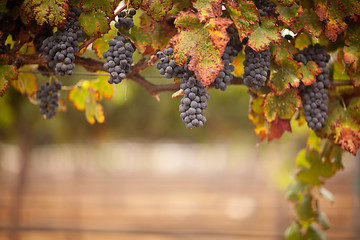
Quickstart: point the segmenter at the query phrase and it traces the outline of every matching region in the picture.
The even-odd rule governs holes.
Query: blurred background
[[[295,161],[298,151],[305,146],[308,128],[292,123],[293,133],[285,133],[281,139],[259,144],[248,116],[249,97],[245,86],[230,86],[226,92],[209,89],[210,97],[205,115],[208,121],[201,129],[187,130],[179,116],[178,107],[180,98],[172,99],[170,93],[161,93],[159,102],[144,89],[129,80],[115,86],[115,92],[112,100],[103,100],[106,123],[91,125],[87,123],[83,112],[76,111],[67,100],[67,91],[61,91],[61,98],[66,102],[67,112],[58,112],[54,119],[46,120],[40,116],[38,106],[30,103],[26,97],[11,89],[0,100],[0,239],[108,240],[112,239],[143,240],[173,240],[177,239],[206,240],[249,239],[253,240],[282,239],[285,229],[290,225],[293,215],[293,205],[285,199],[284,190],[295,170]],[[332,225],[327,232],[329,239],[360,239],[360,160],[349,154],[344,154],[345,168],[324,185],[335,195],[335,203],[321,200],[320,207],[328,216]],[[83,79],[90,80],[97,77],[80,74],[86,70],[79,68],[73,77],[59,78],[65,86],[70,86]],[[147,80],[157,83],[167,83],[151,68],[143,72]],[[40,84],[47,80],[39,74],[34,72]]]

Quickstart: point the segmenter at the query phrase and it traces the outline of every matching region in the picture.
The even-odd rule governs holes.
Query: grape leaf
[[[222,14],[222,9],[221,0],[210,0],[212,1],[206,0],[192,0],[194,8],[195,8],[198,10],[199,18],[200,22],[204,22],[209,19],[212,18],[220,17]]]
[[[175,25],[179,32],[170,40],[170,44],[174,47],[175,60],[178,64],[183,65],[187,63],[190,56],[191,58],[188,64],[189,69],[195,72],[196,78],[206,86],[212,83],[218,74],[224,67],[221,57],[229,38],[225,29],[232,23],[229,19],[221,18],[213,18],[205,23],[201,23],[196,14],[190,11],[185,12],[181,12],[177,17],[175,21]]]
[[[173,4],[171,0],[142,0],[141,6],[141,10],[142,9],[147,12],[147,14],[151,16],[157,21],[162,21],[168,11],[172,9]]]
[[[136,49],[141,53],[142,53],[146,50],[147,46],[149,46],[152,44],[151,37],[148,31],[143,31],[145,30],[139,27],[135,26],[131,29],[130,33],[129,31],[128,31],[123,34],[128,37],[133,41],[136,46]]]
[[[279,14],[278,19],[282,21],[288,25],[289,26],[293,23],[295,19],[298,15],[303,13],[303,8],[295,3],[291,6],[286,6],[278,5],[275,12]]]
[[[286,198],[291,201],[295,202],[300,200],[303,196],[310,188],[311,186],[296,179],[295,180],[295,181],[288,185],[286,189]]]
[[[19,72],[18,77],[18,79],[16,80],[11,81],[12,86],[18,91],[22,94],[26,93],[28,96],[32,95],[36,93],[37,87],[36,77],[33,73],[29,73],[26,71],[31,71],[31,68],[28,66],[24,66],[20,68],[22,69],[20,70],[25,71],[27,72]]]
[[[92,49],[94,50],[98,57],[102,59],[103,57],[103,53],[109,49],[108,41],[115,38],[114,37],[117,35],[117,30],[113,29],[112,29],[102,37],[94,41],[92,45]]]
[[[9,81],[14,80],[16,80],[18,76],[18,72],[16,67],[12,65],[8,65],[9,57],[6,55],[0,55],[0,97],[2,97],[5,93],[7,89],[8,87],[9,89]]]
[[[307,194],[303,197],[302,201],[296,204],[295,207],[297,214],[301,220],[307,220],[312,218],[315,217],[316,213],[313,206],[313,198],[311,194]]]
[[[278,0],[281,4],[287,6],[292,6],[290,5],[294,4],[295,1],[293,0]]]
[[[250,105],[249,112],[248,116],[251,122],[255,125],[255,130],[254,128],[255,133],[259,136],[259,140],[262,141],[266,139],[268,134],[269,129],[269,125],[266,121],[264,115],[264,109],[263,104],[264,102],[264,98],[251,96],[250,101]]]
[[[304,240],[304,238],[301,231],[301,226],[299,224],[293,223],[286,229],[285,234],[285,239],[288,240]]]
[[[297,89],[291,89],[286,92],[283,95],[279,96],[272,92],[267,95],[264,104],[264,111],[265,117],[268,122],[270,122],[274,121],[277,117],[281,119],[290,119],[294,114],[296,110],[301,104],[301,100],[297,93]]]
[[[331,41],[336,41],[338,35],[342,33],[347,27],[345,20],[345,18],[350,17],[355,17],[360,11],[360,2],[356,0],[339,1],[335,0],[329,0],[325,1],[318,1],[315,7],[315,12],[323,22],[324,19],[326,23],[325,36]]]
[[[360,146],[360,113],[359,115],[360,107],[360,97],[353,99],[346,108],[342,106],[337,102],[329,106],[328,119],[323,127],[318,134],[319,136],[330,139],[340,146],[342,149],[347,151],[355,155]]]
[[[85,100],[88,94],[88,87],[90,83],[87,81],[85,81],[81,83],[79,87],[75,87],[70,90],[68,94],[68,98],[69,102],[73,102],[73,107],[79,111],[84,111],[85,109]]]
[[[317,240],[327,240],[326,234],[323,232],[313,224],[311,224],[307,230],[306,234],[305,235],[306,239]]]
[[[332,162],[328,161],[323,161],[319,152],[313,149],[312,150],[308,149],[303,149],[299,154],[296,161],[299,168],[297,175],[297,179],[302,182],[313,185],[319,185],[323,183],[320,177],[328,178],[336,173],[336,169],[333,168]]]
[[[321,73],[321,68],[319,68],[317,64],[313,61],[309,61],[305,66],[302,62],[301,64],[300,62],[301,66],[299,70],[300,74],[302,75],[301,80],[305,85],[310,85],[316,81],[316,75],[317,75]]]
[[[347,32],[345,40],[345,45],[343,48],[343,59],[346,64],[350,64],[350,66],[351,70],[355,71],[359,68],[360,48],[360,24],[357,24],[355,28],[353,28]]]
[[[298,15],[295,20],[291,25],[290,28],[294,33],[298,33],[299,32],[303,29],[305,30],[312,35],[316,37],[319,37],[323,31],[323,23],[320,22],[318,17],[314,11],[315,10],[309,9],[303,9],[303,13]]]
[[[277,117],[276,117],[274,121],[270,123],[270,126],[268,134],[268,141],[270,141],[274,139],[277,139],[281,137],[285,131],[291,132],[292,131],[290,123],[290,120],[286,119],[281,119]]]
[[[237,5],[234,1],[226,0],[225,3],[230,16],[238,30],[239,35],[240,39],[241,40],[249,35],[251,31],[251,25],[253,24],[257,24],[259,21],[259,14],[254,2],[245,0],[246,1],[240,1]]]
[[[307,47],[308,47],[308,45],[312,44],[311,38],[312,37],[307,34],[303,32],[303,33],[298,34],[295,39],[295,47],[300,50],[302,50]]]
[[[22,8],[26,13],[29,18],[34,19],[39,25],[48,24],[52,26],[58,26],[63,24],[66,20],[67,13],[68,9],[68,0],[24,0],[23,5],[22,3]]]
[[[104,115],[104,111],[102,105],[98,103],[97,102],[96,100],[97,98],[94,92],[90,91],[89,90],[89,94],[87,98],[87,101],[85,101],[85,115],[87,120],[90,124],[94,124],[95,122],[95,120],[100,123],[104,123],[105,119]]]
[[[291,44],[287,41],[288,40],[283,39],[282,40],[279,44],[275,44],[271,45],[271,50],[273,58],[274,56],[275,63],[276,63],[281,66],[283,61],[293,61],[293,55],[299,51]]]
[[[82,11],[87,12],[92,12],[94,8],[95,9],[98,10],[102,10],[106,15],[108,17],[112,17],[114,14],[115,7],[114,0],[81,0],[81,7]]]
[[[107,81],[109,77],[110,76],[103,76],[99,75],[97,80],[91,81],[91,83],[89,87],[93,90],[97,91],[98,95],[97,101],[101,100],[104,96],[107,99],[111,99],[113,95],[114,90],[114,86],[110,84],[109,85]],[[103,74],[107,72],[97,71],[96,73]]]
[[[80,25],[87,35],[91,37],[106,33],[110,30],[110,20],[102,10],[93,9],[93,10],[89,12],[84,12],[80,14],[79,21]]]
[[[284,94],[289,88],[290,90],[290,85],[294,87],[295,87],[299,86],[300,80],[302,76],[300,72],[298,71],[301,66],[300,63],[297,62],[293,60],[285,60],[287,61],[282,61],[281,67],[280,65],[274,64],[271,65],[271,72],[270,77],[268,83],[269,86],[275,93],[279,95]]]
[[[262,51],[268,48],[271,43],[276,43],[280,42],[282,38],[280,33],[279,28],[276,24],[276,19],[272,17],[263,17],[261,20],[261,25],[257,24],[255,24],[251,25],[251,32],[249,35],[248,46],[249,46],[256,51]]]

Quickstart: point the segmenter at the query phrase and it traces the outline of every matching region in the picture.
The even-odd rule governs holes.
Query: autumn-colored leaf
[[[313,61],[309,61],[305,66],[302,62],[301,64],[300,62],[301,66],[299,69],[300,74],[302,75],[301,80],[305,85],[310,85],[316,81],[316,76],[321,73],[321,68],[319,68],[317,64]]]
[[[255,130],[254,128],[255,133],[259,136],[259,141],[262,141],[266,139],[268,135],[269,129],[269,123],[265,120],[263,102],[264,104],[264,98],[251,96],[250,101],[250,105],[249,112],[248,116],[250,121],[255,125]]]
[[[143,30],[145,29],[135,26],[130,30],[132,31],[128,32],[124,33],[124,35],[128,37],[133,41],[136,46],[136,49],[141,53],[143,53],[149,45],[150,47],[152,43],[150,33],[146,31]]]
[[[16,67],[12,65],[8,65],[9,57],[6,55],[0,55],[0,97],[2,97],[5,93],[7,89],[8,87],[9,89],[9,81],[14,80],[16,80],[18,76],[18,72]]]
[[[85,101],[85,115],[87,120],[90,124],[94,124],[96,120],[99,123],[104,123],[105,119],[104,112],[103,108],[101,104],[97,103],[95,94],[91,91],[89,91],[89,95],[87,97],[87,101]]]
[[[117,30],[113,29],[112,29],[102,37],[94,41],[92,45],[92,49],[94,50],[98,57],[102,59],[103,57],[103,53],[109,49],[108,41],[115,38],[114,37],[117,35]]]
[[[68,9],[68,0],[24,0],[22,7],[26,12],[28,17],[35,20],[40,25],[48,24],[52,26],[58,26],[63,24],[66,20],[67,13]]]
[[[277,117],[284,120],[292,119],[291,118],[299,107],[300,107],[301,103],[301,99],[298,94],[298,91],[295,89],[291,89],[286,92],[283,95],[279,96],[272,92],[267,95],[264,104],[264,111],[265,117],[268,122],[272,122],[276,120],[276,116]]]
[[[336,41],[337,37],[347,28],[347,24],[345,22],[345,18],[350,17],[355,17],[360,11],[360,2],[356,0],[339,1],[335,0],[326,0],[328,1],[322,0],[324,1],[318,1],[315,7],[315,13],[319,16],[320,20],[324,20],[326,23],[325,36],[331,41]]]
[[[259,13],[253,1],[246,1],[248,0],[241,1],[237,4],[236,5],[234,1],[226,0],[225,3],[230,16],[238,30],[240,39],[241,40],[246,37],[251,33],[251,25],[256,24],[258,24],[259,20]]]
[[[347,31],[345,39],[345,45],[343,48],[343,59],[345,63],[350,65],[351,70],[355,72],[357,72],[360,66],[359,60],[360,56],[360,25],[359,23]]]
[[[333,141],[337,144],[343,149],[355,155],[360,146],[360,99],[359,97],[352,100],[346,108],[342,106],[337,102],[329,106],[328,119],[323,127],[318,134],[319,136],[328,138]]]
[[[82,11],[86,12],[90,12],[94,10],[92,9],[101,10],[105,13],[107,17],[112,17],[115,9],[114,0],[80,0],[81,7]]]
[[[303,13],[303,8],[295,3],[291,6],[286,6],[278,5],[275,12],[279,14],[278,19],[282,21],[288,25],[289,26],[290,26],[298,15]]]
[[[270,141],[274,139],[277,139],[281,137],[285,131],[291,132],[292,131],[289,119],[280,119],[277,116],[273,122],[271,122],[269,131],[268,136],[268,141]]]
[[[302,50],[312,44],[311,38],[312,37],[307,34],[303,32],[303,33],[298,34],[295,39],[295,48],[300,49],[298,50]]]
[[[190,11],[186,11],[179,14],[175,21],[175,25],[178,30],[178,34],[171,39],[170,43],[174,48],[175,61],[180,65],[188,64],[189,69],[195,72],[196,78],[206,86],[212,83],[218,74],[223,68],[223,64],[221,57],[224,50],[229,39],[226,29],[231,23],[230,20],[223,18],[213,18],[205,23],[201,23],[196,14]],[[188,63],[189,57],[191,58]]]
[[[79,21],[80,25],[87,35],[91,37],[106,33],[110,30],[110,26],[109,24],[110,20],[102,10],[93,9],[93,10],[89,12],[84,12],[80,14]]]
[[[105,76],[99,75],[97,80],[91,81],[90,86],[88,86],[92,89],[97,91],[99,95],[99,100],[100,100],[104,97],[107,99],[111,99],[113,95],[114,90],[114,86],[110,84],[109,85],[107,79],[108,81],[109,76]],[[97,71],[97,73],[102,74],[106,73],[107,72]]]
[[[221,0],[214,0],[210,1],[206,0],[192,0],[194,8],[198,10],[199,18],[200,22],[204,22],[209,19],[212,18],[220,17],[222,14],[222,7]]]
[[[142,9],[147,12],[147,14],[153,17],[155,21],[162,21],[168,11],[171,10],[173,4],[171,0],[142,0],[141,6],[141,10]]]
[[[11,82],[12,86],[22,94],[26,93],[28,95],[32,95],[36,93],[37,87],[36,77],[33,73],[25,72],[19,72],[17,80],[12,80]],[[24,66],[20,69],[23,71],[28,71],[32,70],[28,67],[30,66]]]
[[[273,44],[271,47],[272,56],[274,57],[274,61],[280,66],[282,65],[282,62],[291,60],[292,62],[294,54],[295,54],[299,51],[293,46],[295,45],[290,44],[287,40],[283,39],[280,43],[281,44]]]
[[[257,24],[252,25],[251,28],[251,32],[249,35],[248,46],[249,46],[256,51],[262,51],[266,49],[270,46],[271,43],[276,43],[280,42],[282,38],[280,33],[279,28],[276,24],[276,19],[272,17],[263,17],[261,20],[261,25]]]
[[[291,86],[295,87],[299,86],[300,80],[302,76],[300,72],[299,71],[301,64],[293,60],[287,60],[281,62],[281,66],[274,64],[271,65],[271,72],[270,77],[268,83],[269,87],[277,94],[280,95],[289,90]]]
[[[299,32],[303,29],[305,30],[312,35],[316,37],[319,37],[323,31],[324,25],[319,20],[319,18],[314,11],[315,10],[309,9],[303,9],[303,13],[299,14],[290,26],[290,28],[294,33],[298,33]]]

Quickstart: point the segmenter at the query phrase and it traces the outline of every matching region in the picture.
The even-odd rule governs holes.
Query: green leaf
[[[306,156],[306,149],[302,149],[299,153],[296,159],[296,165],[297,167],[301,167],[310,168],[311,166],[311,164],[307,161]]]
[[[80,25],[87,35],[91,37],[106,33],[110,30],[110,20],[102,10],[93,9],[91,12],[84,12],[80,15],[79,20]]]
[[[307,184],[297,180],[294,181],[294,182],[288,185],[285,192],[286,196],[287,199],[291,201],[298,201],[303,198],[304,194],[310,189],[310,185]]]
[[[290,90],[279,96],[274,93],[267,94],[264,105],[265,115],[267,121],[270,122],[274,121],[277,117],[281,119],[289,119],[293,116],[296,111],[296,110],[299,106],[300,108],[301,100],[296,89],[290,89]]]
[[[81,87],[75,87],[70,90],[68,94],[68,98],[69,102],[73,102],[73,104],[74,108],[80,111],[84,111],[85,109],[85,99],[88,94],[88,87],[90,83],[89,81],[85,81],[79,86]]]
[[[345,45],[343,48],[343,59],[346,64],[351,64],[350,69],[354,72],[358,72],[359,66],[360,66],[359,62],[360,54],[360,36],[359,38],[360,32],[360,24],[356,24],[352,29],[348,31],[345,40]]]
[[[306,145],[307,149],[314,150],[318,151],[319,152],[321,148],[320,143],[321,145],[321,138],[320,138],[316,135],[314,131],[309,131],[309,136],[308,136]]]
[[[316,76],[321,73],[321,68],[319,68],[317,64],[313,61],[309,61],[305,66],[302,62],[301,64],[300,62],[301,66],[299,70],[300,74],[302,75],[301,80],[305,85],[310,85],[316,81]]]
[[[300,219],[304,221],[307,220],[314,218],[316,214],[314,209],[313,206],[313,198],[311,194],[307,194],[303,197],[302,201],[296,204],[295,207],[297,214],[297,215]]]
[[[91,12],[94,10],[92,9],[98,10],[102,10],[105,14],[108,17],[112,17],[114,14],[115,7],[114,0],[81,0],[81,5],[82,11],[87,12]]]
[[[289,26],[290,26],[298,15],[303,13],[303,8],[295,3],[291,6],[286,6],[278,5],[275,12],[279,14],[278,19],[282,21],[288,25]]]
[[[311,224],[307,230],[306,234],[305,235],[306,239],[317,240],[325,240],[327,239],[326,234],[319,229],[317,228],[315,224]]]
[[[305,30],[312,35],[316,37],[319,37],[323,31],[323,23],[319,21],[319,17],[316,14],[312,9],[303,9],[303,13],[298,15],[297,16],[294,22],[290,25],[290,29],[295,33],[297,33],[304,29]]]
[[[150,34],[142,28],[135,26],[134,26],[129,33],[128,30],[124,35],[130,38],[135,43],[136,47],[137,50],[141,53],[145,51],[148,46],[151,46],[152,42]]]
[[[285,239],[288,240],[304,240],[304,238],[301,231],[301,226],[299,224],[293,223],[286,229],[285,234]]]
[[[29,18],[34,19],[39,25],[48,24],[52,26],[58,26],[63,24],[66,20],[67,13],[68,9],[68,0],[24,0],[22,7],[26,12]]]
[[[230,20],[223,18],[214,18],[205,23],[200,22],[196,14],[190,11],[182,12],[176,17],[175,24],[178,30],[178,34],[171,39],[170,43],[174,48],[174,52],[175,60],[178,64],[183,65],[187,63],[190,57],[192,58],[188,64],[189,69],[195,72],[196,78],[206,86],[213,82],[218,74],[224,67],[221,57],[229,39],[226,29],[231,23]]]
[[[209,19],[212,18],[220,17],[222,14],[222,9],[221,0],[210,0],[212,1],[206,0],[192,0],[194,8],[198,10],[198,13],[200,22],[204,22]]]
[[[276,43],[280,42],[282,38],[280,33],[279,28],[276,24],[276,19],[272,17],[263,17],[261,20],[261,25],[257,24],[252,25],[251,28],[251,32],[249,35],[248,46],[249,46],[256,51],[262,51],[266,49],[270,46],[271,43]]]
[[[302,153],[298,155],[297,163],[298,162],[305,163],[306,161],[307,167],[302,166],[302,167],[298,168],[300,169],[296,176],[299,181],[313,185],[319,185],[323,183],[320,179],[320,177],[328,178],[329,177],[335,174],[336,170],[333,167],[332,163],[328,161],[322,161],[321,157],[318,151],[314,150],[306,150],[305,154]],[[299,159],[299,158],[303,158],[304,159]]]
[[[317,220],[320,224],[323,229],[326,230],[330,228],[330,223],[325,213],[323,212],[319,212],[317,216]]]
[[[333,103],[329,108],[328,115],[328,119],[323,127],[318,134],[319,136],[327,138],[331,140],[335,143],[339,145],[343,149],[351,153],[355,156],[360,146],[360,118],[359,114],[360,110],[360,98],[358,97],[352,100],[346,108],[342,106],[337,102]]]
[[[270,77],[268,82],[268,86],[277,94],[283,94],[290,89],[290,86],[296,87],[299,86],[300,81],[301,77],[302,77],[300,71],[299,73],[299,68],[301,67],[300,63],[297,62],[293,60],[288,60],[286,61],[282,61],[280,66],[276,64],[271,64],[271,72]]]
[[[305,33],[302,33],[298,34],[295,38],[295,48],[300,49],[298,50],[302,50],[307,47],[311,44],[312,44],[311,38],[312,37]]]
[[[287,6],[292,6],[290,5],[294,4],[295,1],[293,0],[278,0],[281,4]]]
[[[142,0],[141,6],[141,10],[142,9],[147,12],[147,14],[151,16],[157,21],[162,21],[168,11],[172,9],[173,4],[171,0]]]
[[[7,89],[8,87],[9,89],[9,81],[14,80],[16,80],[18,77],[18,72],[16,67],[12,65],[8,65],[9,57],[6,55],[0,55],[0,97],[2,97],[5,93]]]
[[[254,128],[255,133],[259,136],[260,141],[262,141],[266,139],[268,134],[269,128],[269,124],[266,122],[264,114],[264,109],[263,105],[264,101],[264,98],[260,97],[255,97],[251,96],[250,101],[250,105],[249,114],[248,116],[251,122],[255,125],[255,130]]]
[[[259,21],[259,14],[254,2],[245,0],[241,1],[237,4],[236,5],[234,1],[227,0],[225,3],[230,16],[238,30],[239,36],[241,40],[246,37],[251,33],[251,25],[253,24],[257,24]]]

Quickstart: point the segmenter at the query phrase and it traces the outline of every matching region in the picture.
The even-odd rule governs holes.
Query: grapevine
[[[295,125],[303,125],[309,132],[308,144],[297,157],[307,166],[300,165],[293,183],[289,185],[289,199],[297,206],[306,200],[313,215],[306,217],[296,215],[286,234],[288,239],[307,239],[311,233],[325,230],[314,191],[324,183],[316,178],[327,179],[341,169],[341,153],[346,151],[356,155],[360,146],[360,117],[358,113],[360,106],[360,48],[359,44],[360,22],[360,4],[358,0],[338,1],[277,1],[257,0],[235,1],[228,0],[194,1],[131,1],[124,1],[125,5],[118,5],[119,1],[86,0],[78,1],[57,0],[54,5],[44,0],[11,1],[5,0],[0,5],[0,98],[10,91],[17,90],[39,108],[42,116],[47,119],[58,118],[60,90],[67,93],[67,99],[78,111],[84,111],[86,120],[92,124],[105,122],[105,118],[112,118],[103,108],[102,101],[118,93],[115,86],[126,78],[142,87],[159,101],[161,92],[170,92],[174,94],[162,94],[161,98],[180,97],[179,113],[187,129],[202,127],[202,131],[210,131],[211,116],[204,116],[212,88],[224,90],[231,88],[226,94],[236,91],[235,85],[240,85],[250,93],[248,116],[260,141],[281,138],[286,130],[290,132]],[[327,163],[330,170],[323,176],[317,166]],[[36,74],[39,70],[49,81],[45,84]],[[54,74],[65,76],[63,87]],[[293,185],[307,185],[301,191]],[[173,122],[175,128],[181,121]],[[332,159],[340,159],[336,164]],[[83,75],[80,80],[76,74]]]

